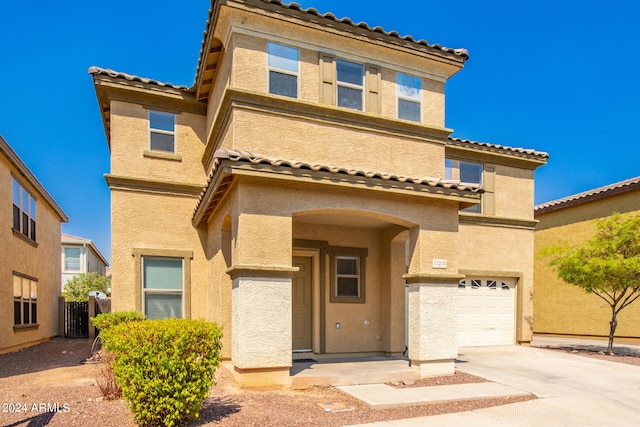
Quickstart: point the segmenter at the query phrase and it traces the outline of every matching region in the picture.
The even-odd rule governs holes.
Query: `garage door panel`
[[[514,343],[515,321],[515,280],[488,278],[472,278],[461,281],[459,288],[457,317],[458,327],[458,346],[505,345]]]

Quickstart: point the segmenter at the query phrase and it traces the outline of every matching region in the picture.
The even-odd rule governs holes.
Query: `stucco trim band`
[[[472,224],[497,227],[513,228],[520,229],[534,230],[539,222],[538,220],[521,219],[474,214],[460,213],[459,216],[459,222],[462,224]]]
[[[202,185],[196,184],[184,184],[166,181],[154,180],[119,176],[105,173],[104,177],[107,184],[111,190],[137,191],[146,192],[188,196],[198,196],[202,191]]]
[[[433,284],[437,285],[448,284],[458,284],[459,281],[465,278],[465,275],[459,274],[444,274],[422,273],[411,273],[409,274],[405,274],[401,277],[404,279],[410,284],[419,284],[426,285]]]
[[[294,274],[299,271],[298,267],[278,265],[234,265],[227,269],[226,272],[234,280],[240,277],[263,278],[292,278]]]

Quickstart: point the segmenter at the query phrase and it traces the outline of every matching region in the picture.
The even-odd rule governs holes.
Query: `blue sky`
[[[298,4],[394,31],[450,47],[466,47],[471,55],[464,69],[449,81],[446,88],[446,125],[454,130],[454,137],[550,152],[550,162],[536,172],[536,204],[541,203],[640,175],[640,151],[636,127],[639,122],[640,81],[638,77],[640,40],[637,19],[640,14],[640,2],[632,0],[605,2],[591,0],[489,1],[461,0],[402,0],[394,2],[374,0],[304,0]],[[167,0],[110,2],[22,0],[0,4],[0,132],[71,219],[62,232],[92,239],[110,261],[109,192],[102,175],[109,172],[109,153],[88,67],[94,65],[177,84],[192,85],[210,1],[204,0],[171,1]]]

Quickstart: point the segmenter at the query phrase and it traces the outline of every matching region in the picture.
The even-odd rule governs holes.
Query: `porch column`
[[[235,237],[233,252],[233,264],[227,271],[232,280],[231,299],[231,360],[233,364],[235,378],[241,387],[289,386],[289,370],[292,364],[292,310],[291,306],[293,273],[299,269],[291,266],[292,258],[291,217],[273,214],[258,214],[246,212],[250,209],[261,211],[252,204],[239,215],[232,232]],[[258,203],[254,197],[253,204]]]
[[[419,368],[421,378],[442,375],[454,375],[454,363],[457,356],[457,336],[456,313],[459,280],[464,277],[459,275],[409,274],[404,276],[409,283],[408,326],[408,338],[409,356],[412,366]]]
[[[292,276],[296,268],[279,266],[233,266],[227,271],[232,279],[232,359],[238,383],[243,387],[256,387],[280,385],[285,386],[289,385],[289,369],[292,363],[291,348],[292,337],[291,316],[291,298]]]

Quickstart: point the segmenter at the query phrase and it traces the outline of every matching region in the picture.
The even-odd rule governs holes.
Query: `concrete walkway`
[[[351,386],[339,386],[338,389],[364,402],[374,409],[384,409],[442,402],[487,398],[531,395],[529,393],[519,389],[491,382],[478,383],[408,388],[397,388],[384,384],[359,385]]]
[[[460,413],[365,424],[370,427],[457,426],[525,426],[529,427],[568,426],[640,426],[640,367],[536,348],[516,346],[461,348],[457,368],[461,371],[479,376],[522,393],[531,393],[538,396],[536,400]],[[391,398],[389,393],[385,399]]]

